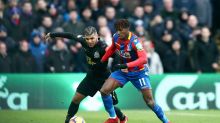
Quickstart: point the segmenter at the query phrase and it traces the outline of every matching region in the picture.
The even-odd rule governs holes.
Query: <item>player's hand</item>
[[[51,39],[50,34],[51,33],[47,33],[45,37],[43,38],[47,41]]]
[[[113,67],[116,69],[124,69],[128,68],[126,64],[117,64]]]

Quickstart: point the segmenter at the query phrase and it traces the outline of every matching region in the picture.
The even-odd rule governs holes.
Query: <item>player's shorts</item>
[[[88,72],[86,76],[81,82],[77,88],[77,92],[78,92],[84,95],[85,96],[89,96],[93,97],[96,93],[96,92],[100,90],[104,83],[107,78],[109,77],[110,73],[111,72],[106,72],[98,74],[95,74],[91,72]]]
[[[151,89],[150,78],[149,78],[147,69],[142,70],[137,72],[130,72],[126,73],[121,71],[122,70],[118,70],[112,73],[111,72],[110,78],[112,78],[118,81],[122,87],[128,82],[130,81],[138,90],[147,89]]]

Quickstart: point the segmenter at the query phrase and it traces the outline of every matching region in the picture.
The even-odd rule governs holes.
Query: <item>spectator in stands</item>
[[[35,28],[39,27],[41,24],[43,17],[48,15],[47,10],[47,2],[44,0],[38,0],[36,4],[36,9],[35,7],[36,13],[35,11],[36,17],[35,24]]]
[[[78,14],[76,10],[72,10],[69,14],[70,18],[70,20],[63,25],[63,28],[65,32],[70,32],[76,34],[80,34],[82,33],[85,26],[83,22],[79,20],[78,19]]]
[[[14,9],[16,9],[20,11],[20,9],[18,5],[18,0],[8,0],[7,3],[8,1],[8,6],[5,10],[5,13],[6,19],[10,20],[11,15],[11,11]]]
[[[78,10],[78,8],[76,4],[75,0],[67,0],[66,7],[67,12],[66,10],[67,14],[68,13],[72,11],[73,10],[79,11]]]
[[[55,39],[56,43],[49,52],[49,53],[46,59],[46,67],[48,71],[49,72],[54,73],[71,72],[73,68],[73,63],[71,55],[67,47],[62,38],[57,38]]]
[[[115,8],[110,6],[109,6],[105,8],[105,15],[107,19],[107,25],[113,35],[115,32],[116,32],[114,28],[114,25],[116,21],[115,17],[116,13],[115,12]]]
[[[72,55],[73,61],[73,68],[72,72],[83,73],[87,72],[88,70],[88,68],[86,56],[84,50],[83,48],[82,50],[82,45],[78,42],[72,42],[70,45],[71,57]]]
[[[43,35],[45,35],[49,32],[50,32],[54,31],[55,27],[53,24],[52,18],[49,16],[44,16],[42,20],[42,24],[41,25],[38,29]]]
[[[110,0],[110,4],[109,5],[115,8],[116,12],[116,18],[125,18],[127,16],[125,8],[120,0]]]
[[[187,25],[185,26],[184,24],[181,28],[180,30],[179,28],[180,34],[180,36],[182,40],[183,44],[183,48],[187,49],[188,51],[190,44],[191,46],[192,40],[193,42],[200,33],[200,30],[198,26],[198,21],[196,16],[194,15],[190,15],[188,18]]]
[[[6,26],[8,23],[8,18],[6,18],[5,11],[4,12],[5,8],[5,4],[1,1],[3,0],[0,0],[0,24]]]
[[[93,20],[92,19],[92,13],[91,9],[87,7],[88,8],[85,8],[82,12],[82,21],[85,25],[86,27],[89,26],[94,26],[95,25],[95,21]]]
[[[112,42],[112,34],[109,28],[105,26],[106,27],[102,27],[99,29],[99,33],[100,39],[104,40],[108,46],[111,46]]]
[[[12,38],[8,36],[6,27],[2,25],[0,25],[0,41],[2,42],[6,45],[8,54],[12,55],[10,54],[14,53],[16,45],[16,43]]]
[[[200,33],[200,29],[198,27],[198,18],[194,15],[190,15],[188,21],[188,26],[190,27],[191,35],[190,33],[189,38],[193,39],[197,37]]]
[[[220,22],[219,24],[220,20],[220,10],[219,12],[220,1],[218,0],[211,0],[212,5],[213,9],[213,17],[212,15],[213,21],[213,22],[212,26],[213,24],[212,28],[213,34],[217,32],[220,28]]]
[[[29,50],[29,45],[27,41],[25,40],[21,40],[20,43],[19,47],[19,51],[13,56],[13,71],[17,73],[35,73],[36,71],[36,66],[37,68],[35,60],[33,56]]]
[[[12,71],[12,62],[11,57],[8,56],[6,44],[5,43],[0,41],[0,73],[11,73]]]
[[[179,33],[180,38],[182,42],[181,48],[185,50],[188,50],[188,41],[190,40],[188,36],[189,35],[191,35],[188,33],[191,33],[190,29],[188,25],[188,22],[189,14],[188,10],[184,9],[182,9],[179,14],[179,20],[180,20],[177,28]]]
[[[212,12],[213,8],[212,10],[211,0],[195,0],[196,4],[195,8],[194,6],[195,10],[195,14],[198,18],[199,24],[203,25],[207,25],[210,29],[212,26],[212,18],[213,10]],[[191,1],[193,0],[189,0]]]
[[[179,39],[180,39],[180,37],[176,27],[176,24],[174,20],[167,18],[164,23],[165,29],[167,31],[171,34],[174,39],[174,40]]]
[[[51,17],[53,24],[54,27],[62,26],[63,22],[63,18],[59,13],[57,7],[56,8],[55,4],[50,4],[49,7],[48,12],[50,17]]]
[[[103,10],[99,8],[99,5],[98,0],[90,0],[90,7],[92,11],[92,18],[95,22],[101,14],[102,16],[103,14]]]
[[[164,30],[164,26],[163,17],[162,19],[161,15],[157,14],[153,19],[151,22],[151,29],[150,30],[154,43],[156,43],[159,41],[161,36],[162,36]],[[156,45],[158,44],[154,44]]]
[[[172,44],[172,50],[168,50],[165,55],[163,64],[164,66],[164,71],[167,73],[177,73],[190,72],[190,68],[191,68],[189,57],[187,53],[188,52],[186,52],[182,50],[181,49],[181,44],[179,40],[175,40]]]
[[[63,12],[64,10],[63,14],[64,22],[68,22],[70,19],[69,13],[73,10],[76,10],[78,13],[78,8],[75,2],[75,0],[66,0],[66,4],[65,4],[64,8]]]
[[[151,38],[148,32],[144,29],[143,22],[144,21],[136,21],[135,26],[135,32],[134,32],[142,41],[145,40],[150,41],[151,39]]]
[[[218,51],[220,51],[220,32],[218,31],[215,36],[214,39],[218,48]],[[217,71],[220,72],[220,67],[219,67]],[[219,58],[218,63],[220,65],[220,60]]]
[[[163,74],[163,68],[161,60],[157,52],[155,52],[153,43],[150,41],[145,41],[143,45],[144,45],[144,48],[147,53],[148,63],[150,69],[149,70],[150,74]]]
[[[174,20],[178,20],[178,13],[175,9],[173,5],[173,0],[163,0],[164,8],[161,12],[161,14],[164,19],[169,18],[173,19]]]
[[[196,69],[197,73],[214,72],[219,68],[218,62],[219,54],[216,44],[212,38],[211,39],[211,34],[209,28],[207,27],[202,27],[201,30],[201,35],[197,40],[195,43],[194,48],[194,57],[193,57],[195,69]]]
[[[147,21],[145,21],[144,14],[144,10],[142,6],[136,6],[134,10],[134,15],[133,16],[129,18],[129,20],[131,23],[131,30],[133,30],[134,32],[135,28],[135,23],[138,21],[142,21],[144,28],[147,29]]]
[[[98,28],[105,27],[107,26],[108,28],[107,24],[107,20],[105,16],[99,16],[97,20],[97,27],[98,31],[100,29]]]
[[[155,15],[154,7],[153,6],[152,2],[146,2],[144,5],[144,19],[146,22],[145,21],[146,25],[147,23],[146,30],[150,31],[150,23],[154,17]]]
[[[219,52],[220,50],[220,30],[218,30],[214,37],[214,39],[217,45]],[[219,62],[220,62],[220,61],[219,60]]]
[[[34,12],[33,14],[32,5],[30,2],[27,1],[23,3],[22,7],[21,20],[24,24],[24,25],[29,25],[25,27],[27,28],[27,29],[28,37],[29,37],[31,33],[34,28],[35,23],[36,19],[35,21],[36,17]]]
[[[37,72],[41,73],[44,72],[44,66],[45,54],[47,46],[43,43],[41,35],[41,33],[37,31],[33,31],[31,35],[30,42],[29,40],[30,44],[30,50],[35,59],[37,67],[36,73]]]
[[[174,8],[179,11],[182,11],[180,10],[184,9],[188,10],[191,14],[195,14],[195,9],[197,6],[196,2],[194,1],[196,0],[174,0]]]
[[[21,11],[19,9],[15,8],[14,7],[11,11],[10,19],[8,27],[8,35],[14,39],[14,40],[18,42],[19,41],[25,38],[27,39],[29,36],[28,28],[26,28],[30,25],[25,25],[21,19],[20,16],[21,18]]]

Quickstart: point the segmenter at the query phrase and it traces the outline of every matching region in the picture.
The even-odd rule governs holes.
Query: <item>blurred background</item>
[[[99,33],[101,39],[104,39],[108,45],[111,45],[111,40],[112,36],[115,32],[114,27],[114,22],[120,18],[128,18],[131,24],[131,31],[135,33],[143,42],[148,58],[148,62],[151,74],[176,73],[215,73],[220,71],[220,60],[219,56],[220,44],[220,13],[218,9],[220,2],[219,0],[0,0],[0,73],[65,73],[70,72],[79,73],[83,73],[88,70],[85,55],[83,50],[81,44],[76,41],[72,41],[65,39],[57,39],[54,41],[48,42],[43,39],[44,35],[50,32],[71,32],[77,34],[82,34],[83,30],[86,26],[95,26]]]
[[[44,36],[50,32],[70,32],[76,34],[81,34],[86,26],[96,26],[101,40],[106,42],[110,47],[112,39],[112,36],[115,32],[114,25],[115,21],[120,18],[127,18],[131,24],[131,31],[138,36],[143,42],[144,48],[147,52],[148,65],[150,68],[150,74],[153,91],[156,102],[166,111],[172,111],[167,113],[172,122],[179,123],[216,123],[219,121],[220,97],[220,57],[219,53],[220,49],[220,0],[0,0],[0,118],[2,122],[12,123],[16,122],[21,123],[48,123],[63,122],[64,116],[74,93],[80,81],[84,78],[88,68],[84,51],[81,44],[73,40],[59,38],[48,41],[44,41]],[[129,122],[140,123],[150,121],[154,123],[159,122],[151,111],[146,113],[146,107],[139,92],[129,83],[122,89],[117,89],[119,100],[118,106],[123,109],[133,109],[125,112],[129,117]],[[101,98],[98,92],[93,98],[89,97],[81,103],[80,108],[86,112],[80,114],[88,121],[94,123],[104,121],[105,112],[88,113],[87,111],[94,111],[104,110]],[[116,57],[109,64],[110,69],[119,61]],[[1,109],[24,110],[29,110],[27,112],[21,112],[5,111]],[[58,110],[47,111],[46,109],[63,109],[62,111]],[[28,109],[45,109],[42,110],[30,110]],[[99,116],[99,118],[93,116]]]

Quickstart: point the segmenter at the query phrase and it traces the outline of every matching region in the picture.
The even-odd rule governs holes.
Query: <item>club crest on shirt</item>
[[[121,51],[117,50],[117,52],[121,57],[126,58],[131,58],[131,56],[129,52]]]
[[[139,41],[136,45],[137,50],[142,50],[143,48],[141,43]]]
[[[134,43],[137,43],[138,41],[138,39],[136,37],[134,40]]]
[[[127,45],[127,51],[131,51],[131,46],[129,45]]]
[[[100,58],[100,55],[98,51],[97,50],[94,54],[94,58]]]

